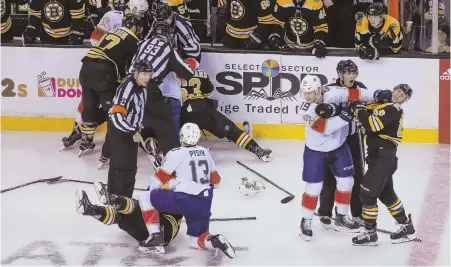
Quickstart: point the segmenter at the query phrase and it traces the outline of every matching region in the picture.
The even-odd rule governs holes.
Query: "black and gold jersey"
[[[328,27],[326,19],[326,13],[322,0],[306,0],[301,7],[297,7],[294,15],[292,15],[284,25],[285,31],[285,41],[290,48],[303,48],[312,47],[314,40],[319,40],[326,42],[328,31]]]
[[[115,65],[117,71],[118,79],[123,79],[135,53],[137,50],[140,39],[129,29],[125,27],[120,27],[111,31],[107,34],[103,36],[95,46],[91,48],[82,60],[83,61],[99,61]]]
[[[381,27],[377,28],[372,27],[369,22],[367,17],[365,17],[358,22],[356,26],[355,39],[355,46],[357,50],[362,46],[371,47],[370,41],[378,50],[379,54],[389,54],[398,53],[402,45],[403,40],[403,36],[400,24],[396,19],[388,15],[384,15],[384,19],[383,23]]]
[[[214,91],[214,86],[211,81],[207,73],[203,71],[196,70],[193,77],[188,80],[182,79],[181,78],[182,96],[182,104],[187,100],[199,99],[203,99],[212,95]]]
[[[85,14],[84,1],[76,0],[31,0],[29,6],[29,24],[38,29],[40,28],[40,24],[42,24],[45,34],[55,39],[65,37],[71,35],[72,30],[83,31]]]
[[[11,14],[11,1],[9,0],[1,0],[1,33],[2,35],[8,33],[6,32],[10,31],[12,25]]]
[[[380,147],[396,147],[402,142],[403,128],[403,109],[399,104],[387,103],[382,104],[373,102],[368,102],[366,106],[367,110],[363,110],[358,113],[358,118],[365,130],[365,134],[367,135],[367,140],[368,150],[378,149]]]

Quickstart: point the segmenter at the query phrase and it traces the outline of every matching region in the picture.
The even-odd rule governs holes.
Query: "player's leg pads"
[[[303,169],[302,178],[304,182],[311,183],[316,183],[323,182],[327,166],[327,160],[326,162],[327,152],[321,152],[312,150],[305,146],[303,156]],[[319,191],[317,195],[321,194]]]
[[[235,142],[243,132],[229,119],[223,115],[223,114],[218,111],[214,110],[213,119],[212,117],[212,122],[215,123],[215,135],[219,138],[223,138],[225,137],[230,140]]]
[[[322,182],[316,183],[311,183],[307,182],[305,187],[305,191],[303,194],[302,199],[302,203],[303,217],[309,219],[313,218],[313,213],[316,209],[318,201],[318,197],[321,191],[323,184]]]
[[[333,173],[337,177],[352,177],[354,174],[354,169],[352,157],[348,144],[346,142],[341,146],[333,151],[329,152],[327,157],[328,163]]]

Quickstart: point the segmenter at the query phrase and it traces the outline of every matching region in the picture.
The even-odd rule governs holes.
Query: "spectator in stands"
[[[23,43],[25,44],[34,43],[39,33],[41,42],[51,44],[63,44],[78,45],[83,43],[84,36],[85,14],[84,1],[76,0],[32,0],[29,5],[29,20],[26,28],[22,35]]]
[[[399,52],[401,48],[403,39],[403,35],[400,24],[395,18],[385,14],[384,6],[379,3],[372,3],[367,10],[367,16],[360,20],[357,24],[355,38],[355,46],[361,59],[377,60],[381,55],[394,54]]]
[[[353,38],[354,38],[356,22],[353,15],[353,4],[354,0],[323,0],[324,5],[326,9],[327,18],[327,22],[329,29],[329,35],[327,41],[327,47],[350,48],[354,48],[354,43]]]

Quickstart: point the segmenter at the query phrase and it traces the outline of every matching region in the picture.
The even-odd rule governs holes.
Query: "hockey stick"
[[[55,180],[47,181],[47,184],[54,184],[64,182],[72,182],[79,183],[90,184],[94,184],[94,182],[88,181],[79,180],[69,179],[59,179]],[[138,188],[134,188],[134,190],[141,191],[147,191],[146,189]],[[48,178],[47,180],[49,180]]]
[[[43,179],[41,179],[30,182],[16,186],[9,188],[1,190],[0,193],[4,193],[10,191],[23,187],[37,183],[44,182],[50,183],[51,182],[56,182],[62,178],[62,176],[58,176],[58,177]]]
[[[251,220],[255,220],[258,218],[254,217],[236,217],[234,218],[214,218],[209,220],[212,221],[236,221]]]
[[[291,193],[282,188],[278,185],[273,182],[261,174],[247,166],[239,161],[237,161],[237,163],[258,176],[282,191],[289,195],[289,196],[281,200],[281,203],[285,204],[289,202],[294,199],[295,195],[294,195]]]
[[[359,144],[360,153],[361,163],[362,173],[363,171],[362,177],[364,176],[366,172],[365,167],[366,167],[365,160],[365,148],[363,142],[363,138],[361,130],[358,127],[357,132],[358,132]],[[357,128],[359,122],[357,122],[356,125]]]
[[[381,233],[388,234],[390,235],[394,233],[395,232],[393,232],[386,230],[378,228],[376,228],[376,231]],[[411,242],[422,242],[422,240],[418,238],[415,238],[410,241]],[[315,210],[314,215],[320,217],[321,217]],[[333,217],[328,217],[332,220],[335,221],[335,218]]]

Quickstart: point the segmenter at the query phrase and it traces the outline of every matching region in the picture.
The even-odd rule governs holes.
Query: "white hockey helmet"
[[[181,127],[179,137],[180,135],[180,143],[188,145],[193,146],[197,144],[201,136],[201,132],[197,124],[191,123],[186,123]]]
[[[147,1],[148,0],[130,0],[128,3],[128,9],[129,9],[131,13],[135,14],[141,17],[143,17],[148,10],[149,9],[149,5]]]
[[[320,97],[322,89],[322,85],[320,80],[318,76],[314,75],[307,75],[302,79],[300,87],[300,91],[303,95],[304,98],[309,102],[313,102],[317,100]]]

